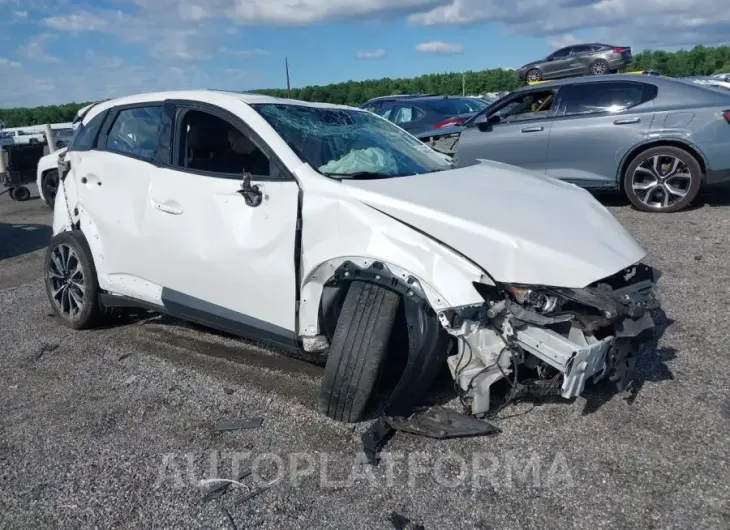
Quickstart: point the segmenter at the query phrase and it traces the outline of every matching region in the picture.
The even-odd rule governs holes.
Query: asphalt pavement
[[[42,282],[43,254],[50,235],[51,212],[37,198],[20,204],[0,196],[0,528],[395,528],[410,519],[411,527],[497,529],[544,528],[729,528],[730,517],[730,192],[704,195],[693,210],[656,216],[639,212],[609,197],[609,208],[648,251],[647,262],[663,271],[660,294],[666,316],[657,346],[640,358],[634,391],[618,394],[597,390],[572,402],[520,403],[504,409],[497,424],[503,432],[493,437],[437,441],[398,432],[386,448],[383,462],[374,469],[357,464],[361,436],[370,422],[346,426],[321,416],[316,407],[321,367],[247,342],[164,317],[143,314],[120,316],[102,329],[72,332],[53,318]],[[214,430],[219,420],[263,418],[261,426],[222,433]],[[215,479],[238,479],[246,467],[252,471],[215,500],[202,500]],[[459,406],[447,384],[440,384],[431,395],[449,407]]]

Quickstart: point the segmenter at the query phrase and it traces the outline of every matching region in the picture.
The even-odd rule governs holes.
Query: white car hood
[[[490,161],[464,168],[409,177],[343,181],[348,193],[358,200],[425,233],[454,249],[481,267],[497,281],[504,282],[580,288],[611,275],[641,260],[646,253],[604,206],[584,190],[576,186],[517,167]]]

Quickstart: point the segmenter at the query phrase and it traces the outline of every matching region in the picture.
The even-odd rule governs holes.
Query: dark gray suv
[[[584,44],[574,45],[559,49],[544,59],[530,63],[517,70],[521,80],[529,82],[583,75],[597,75],[616,72],[626,68],[632,61],[631,47],[623,47],[597,43],[588,43]]]

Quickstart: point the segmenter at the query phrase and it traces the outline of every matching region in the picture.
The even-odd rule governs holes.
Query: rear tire
[[[31,194],[28,188],[24,186],[20,186],[12,189],[10,193],[12,199],[18,201],[25,201],[29,199]]]
[[[102,313],[98,300],[99,288],[91,251],[82,232],[77,230],[62,232],[52,238],[46,253],[44,268],[45,287],[49,301],[56,315],[69,327],[75,329],[85,329],[93,327],[100,321]]]
[[[392,328],[400,302],[399,295],[378,285],[354,281],[350,286],[342,308],[332,340],[319,395],[319,410],[330,418],[345,422],[357,422],[363,417],[373,393],[386,352]]]
[[[542,77],[542,72],[538,69],[534,68],[534,69],[529,70],[526,75],[526,78],[527,82],[533,82],[542,81],[543,75]]]
[[[46,205],[52,208],[54,207],[55,199],[57,192],[59,181],[57,170],[50,170],[45,174],[43,175],[41,183],[43,197]]]
[[[623,186],[628,199],[635,208],[641,211],[648,212],[673,213],[685,208],[696,198],[702,184],[703,174],[699,163],[691,154],[683,149],[672,146],[660,146],[649,149],[638,154],[631,162],[626,169],[623,176]],[[675,160],[679,161],[677,177],[654,175],[654,160],[661,173],[665,167],[671,169]],[[665,194],[669,197],[670,203],[666,206],[662,205]],[[657,183],[653,192],[649,193],[647,189],[653,182]],[[685,194],[681,198],[668,190],[676,190]],[[678,199],[672,203],[670,199]]]
[[[591,75],[601,75],[609,73],[609,67],[608,63],[604,60],[599,60],[594,61],[591,65],[590,70]]]

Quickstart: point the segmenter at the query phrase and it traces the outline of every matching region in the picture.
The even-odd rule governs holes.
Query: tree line
[[[464,89],[467,94],[484,94],[488,92],[509,91],[521,86],[516,71],[502,68],[476,71],[428,74],[412,78],[395,79],[387,78],[364,81],[350,81],[318,86],[308,86],[291,89],[290,98],[308,101],[315,101],[356,106],[373,97],[407,93],[430,93],[448,95],[460,95]],[[672,51],[650,50],[637,53],[629,70],[654,70],[668,76],[679,77],[710,74],[730,71],[730,46],[709,47],[697,46],[689,50]],[[89,103],[85,102],[30,108],[0,109],[0,122],[4,122],[6,127],[14,127],[71,121],[78,109]],[[287,89],[261,89],[252,92],[279,97],[289,97]]]

